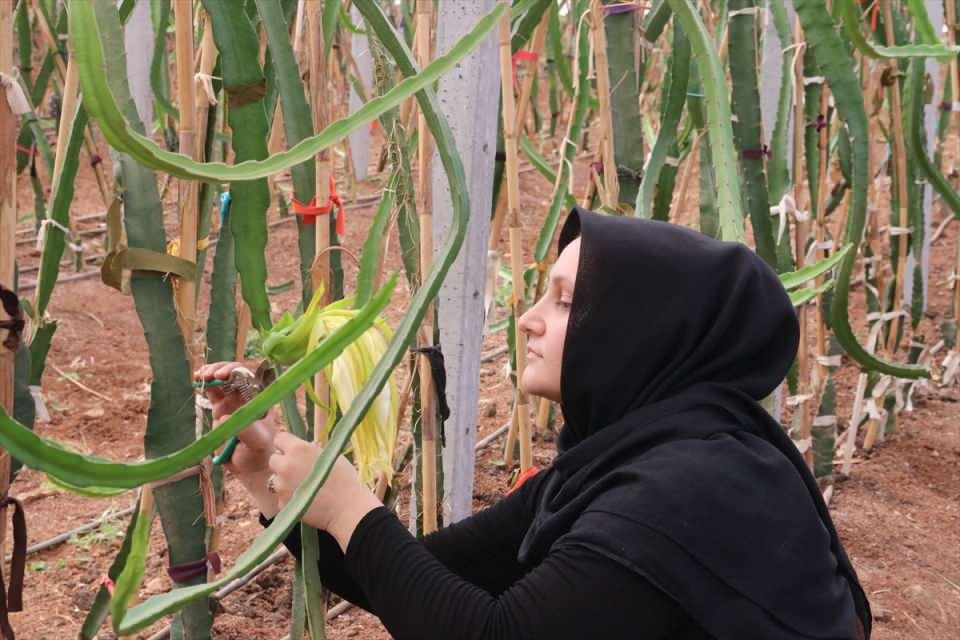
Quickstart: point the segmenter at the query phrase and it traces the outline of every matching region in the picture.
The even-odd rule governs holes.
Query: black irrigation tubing
[[[26,554],[28,556],[58,545],[69,540],[73,535],[82,533],[97,528],[109,520],[120,518],[133,513],[135,507],[131,506],[115,513],[109,513],[95,520],[42,542],[27,547]],[[10,562],[12,556],[7,555],[4,562]]]

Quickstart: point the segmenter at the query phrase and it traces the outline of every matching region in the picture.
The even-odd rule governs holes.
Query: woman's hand
[[[273,452],[273,438],[279,429],[271,409],[262,419],[255,421],[237,435],[238,443],[229,461],[223,465],[230,473],[234,474],[245,488],[258,508],[266,517],[271,518],[280,510],[276,495],[268,491],[266,484],[267,479],[271,474],[268,464],[270,456]],[[236,393],[224,393],[221,386],[204,387],[205,392],[213,407],[214,427],[218,426],[243,404],[241,396]],[[203,366],[194,373],[194,379],[208,382],[215,379],[226,380],[234,369],[243,365],[237,362],[219,362]],[[217,453],[221,452],[226,444],[218,449]]]
[[[347,459],[341,455],[337,459],[326,480],[317,493],[312,503],[302,517],[301,521],[320,530],[325,530],[336,538],[341,548],[345,552],[351,536],[357,524],[367,513],[382,504],[372,492],[361,483],[357,472]],[[319,444],[307,442],[287,432],[278,432],[272,442],[276,452],[269,458],[269,468],[276,474],[273,483],[281,508],[290,500],[294,491],[309,473],[323,449]]]

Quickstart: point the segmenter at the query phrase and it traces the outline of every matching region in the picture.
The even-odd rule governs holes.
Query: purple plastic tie
[[[630,2],[618,3],[603,6],[603,11],[605,16],[627,13],[634,11],[640,8],[640,5]]]

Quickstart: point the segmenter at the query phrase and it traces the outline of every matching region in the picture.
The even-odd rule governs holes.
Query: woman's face
[[[574,291],[580,251],[580,237],[569,243],[560,254],[551,271],[545,293],[536,304],[520,317],[517,327],[527,335],[527,352],[526,365],[519,385],[523,391],[558,402],[561,400],[561,365],[568,318]]]

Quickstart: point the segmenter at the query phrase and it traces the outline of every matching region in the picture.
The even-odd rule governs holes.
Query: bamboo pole
[[[506,164],[504,176],[507,188],[507,209],[510,221],[509,234],[510,257],[513,289],[512,302],[514,318],[519,319],[523,313],[525,294],[523,275],[522,234],[519,216],[518,125],[512,79],[511,37],[509,11],[504,11],[500,26],[500,64],[503,112],[503,124]],[[520,442],[520,463],[522,472],[532,466],[532,448],[529,419],[528,394],[521,389],[521,382],[526,363],[526,335],[517,328],[515,332],[516,372],[517,377],[515,391],[518,431]]]
[[[598,100],[599,100],[598,121],[600,137],[599,146],[603,168],[603,188],[600,193],[602,206],[615,211],[619,201],[619,186],[614,151],[612,113],[610,98],[611,91],[607,55],[607,42],[605,33],[603,5],[600,0],[592,0],[590,21]]]
[[[526,117],[530,102],[533,84],[539,69],[539,60],[543,53],[549,20],[549,11],[535,29],[528,52],[534,54],[532,59],[524,59],[520,61],[524,68],[525,73],[519,101],[516,110],[516,118],[518,125],[518,134]],[[497,252],[499,244],[504,220],[507,209],[507,198],[506,189],[501,187],[498,193],[492,221],[488,248]]]
[[[17,215],[16,197],[16,158],[17,118],[7,103],[5,90],[0,86],[0,285],[14,291],[16,219]],[[0,5],[0,72],[13,78],[13,3],[3,1]],[[0,344],[0,407],[13,415],[15,354]],[[8,495],[11,457],[8,452],[0,450],[0,496]],[[0,559],[5,557],[7,510],[6,506],[0,508]],[[0,320],[9,319],[0,306]],[[7,332],[0,329],[0,334],[6,340]]]
[[[322,16],[323,2],[304,2],[304,15],[306,28],[309,75],[309,91],[314,130],[321,131],[329,121],[329,98],[327,88],[327,72],[324,51]],[[314,292],[321,286],[325,289],[320,305],[324,306],[330,301],[330,261],[329,252],[330,242],[329,219],[323,217],[316,219],[315,258],[311,267],[312,285]],[[324,426],[328,420],[329,386],[325,377],[321,374],[314,378],[314,388],[320,403],[314,404],[314,441],[325,442]],[[316,157],[316,180],[315,203],[328,203],[330,196],[330,181],[332,166],[330,150],[323,150]]]
[[[812,419],[808,406],[809,399],[803,399],[811,395],[807,335],[808,306],[804,305],[797,309],[800,335],[797,358],[798,372],[798,393],[801,399],[797,406],[800,442],[806,447],[802,455],[809,468],[813,470]],[[802,180],[804,127],[803,70],[802,60],[804,47],[802,29],[798,19],[795,26],[796,60],[794,66],[795,77],[793,167],[793,184],[794,198],[798,208],[803,196],[803,187]],[[804,265],[806,240],[809,234],[809,217],[797,215],[794,230],[796,267],[800,270]]]
[[[418,370],[420,382],[421,416],[421,448],[423,533],[428,534],[438,529],[437,496],[437,468],[436,464],[437,444],[436,393],[429,358],[424,352],[418,356]],[[431,267],[433,254],[432,229],[432,170],[433,142],[424,115],[418,109],[418,166],[417,207],[419,212],[420,244],[420,274],[426,274]],[[418,0],[415,11],[415,54],[421,69],[431,61],[432,55],[433,0]],[[435,305],[431,304],[427,310],[418,337],[418,348],[428,348],[433,346]]]
[[[898,218],[899,226],[906,226],[908,222],[908,193],[906,149],[904,140],[902,107],[900,86],[897,76],[899,72],[898,61],[892,57],[889,61],[889,69],[892,75],[891,96],[891,125],[894,136],[894,161],[896,165],[898,200]],[[907,234],[899,234],[898,239],[898,258],[895,266],[896,272],[892,308],[896,310],[901,308],[906,267],[907,247]],[[901,319],[899,315],[892,318],[886,347],[887,357],[892,356],[899,344],[898,336]],[[893,17],[890,0],[881,0],[886,38],[888,43],[895,43],[893,30]],[[892,219],[890,228],[891,246],[894,238]],[[951,4],[953,0],[948,0],[947,4]]]
[[[525,73],[516,109],[516,130],[517,136],[523,128],[523,124],[527,119],[527,114],[531,99],[534,81],[539,71],[539,60],[543,53],[549,22],[550,11],[546,11],[533,33],[529,50],[533,59],[520,61],[524,68]]]
[[[191,0],[175,0],[174,5],[177,87],[180,108],[179,131],[179,147],[182,153],[189,154],[196,160],[200,159],[196,146],[196,103],[194,65],[194,53],[193,4]],[[180,229],[179,242],[179,256],[195,264],[197,257],[198,193],[195,182],[188,180],[180,180],[178,204]],[[194,338],[196,282],[179,278],[175,291],[178,323],[182,334],[191,372],[199,362]]]
[[[829,145],[830,119],[827,119],[829,89],[825,82],[821,88],[820,103],[820,112],[826,120],[819,132],[818,146],[819,154],[819,170],[814,232],[815,236],[815,262],[827,256],[824,246],[826,222],[826,194],[828,186],[829,166]],[[828,370],[823,361],[827,354],[827,333],[823,300],[823,294],[816,296],[816,352],[817,356],[816,377],[814,385],[817,390],[816,396],[819,397],[828,375]],[[826,278],[822,275],[815,278],[815,286],[821,286]]]

